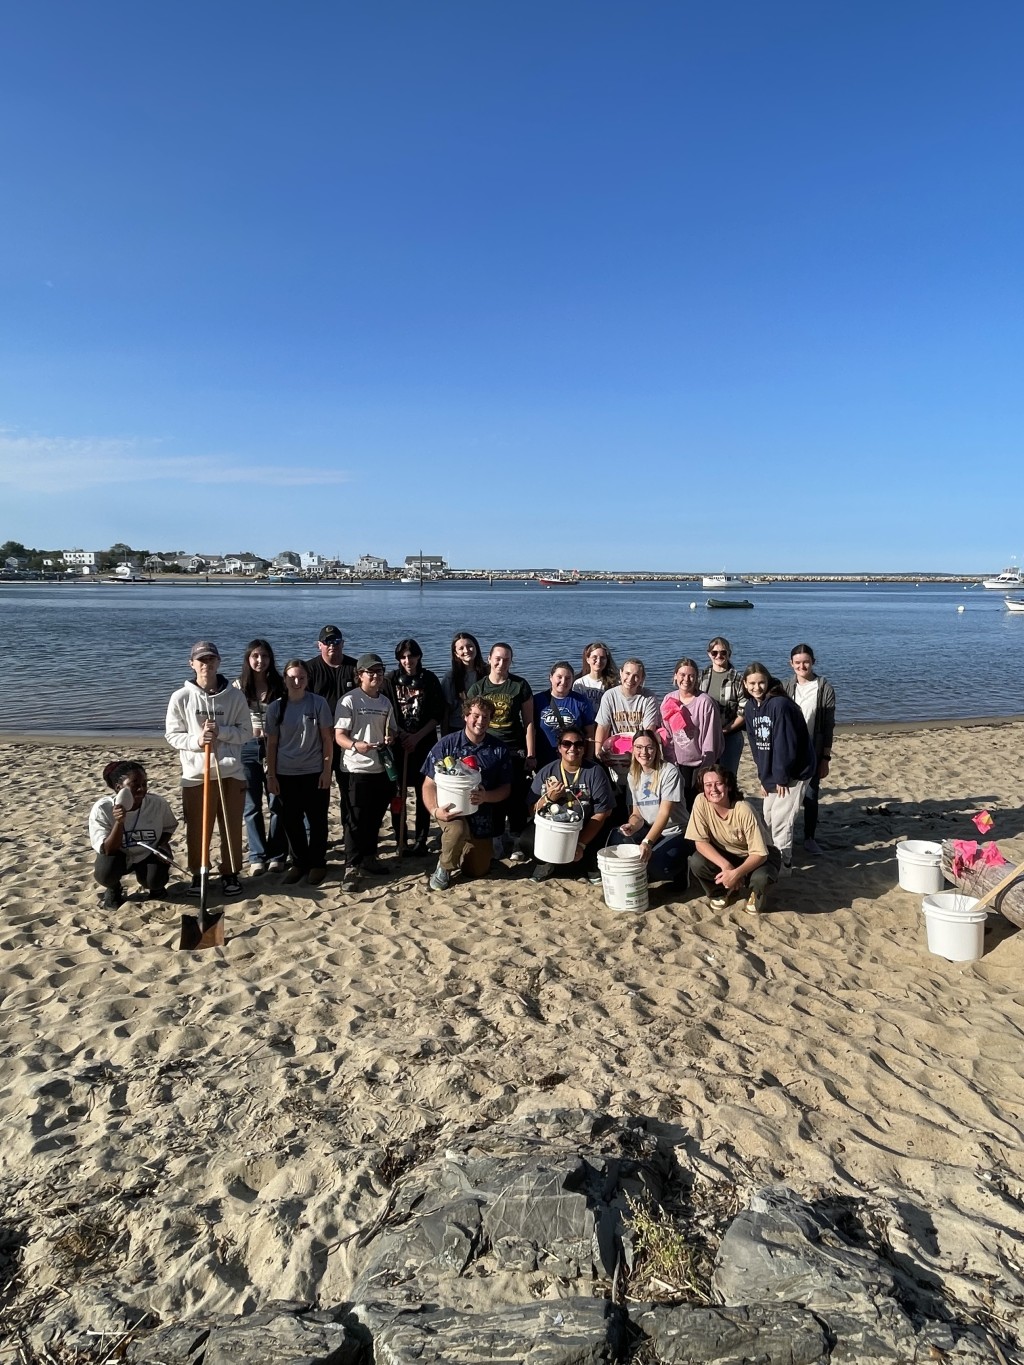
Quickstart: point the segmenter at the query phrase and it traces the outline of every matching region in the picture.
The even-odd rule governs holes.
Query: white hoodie
[[[202,784],[203,765],[201,736],[205,719],[214,719],[218,728],[218,738],[212,749],[219,763],[221,777],[244,780],[245,776],[241,761],[241,750],[244,743],[254,737],[247,701],[243,693],[218,674],[216,693],[207,693],[192,679],[172,694],[168,706],[165,725],[165,737],[168,743],[180,752],[182,768],[182,787]]]

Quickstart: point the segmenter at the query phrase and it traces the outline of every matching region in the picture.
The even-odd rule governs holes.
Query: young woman
[[[292,658],[284,668],[285,696],[271,703],[266,712],[265,727],[267,746],[267,786],[272,794],[280,797],[282,822],[290,846],[293,864],[282,880],[293,885],[305,877],[309,885],[318,885],[326,878],[328,819],[333,753],[332,715],[324,697],[308,691],[308,672],[305,661]]]
[[[642,729],[633,737],[632,758],[627,779],[631,811],[625,823],[611,833],[608,841],[609,847],[625,841],[639,845],[651,879],[674,879],[681,874],[685,877],[686,859],[684,829],[687,817],[681,776],[674,762],[663,760],[659,739],[653,729]]]
[[[661,704],[661,715],[669,742],[665,749],[678,765],[683,779],[685,804],[690,810],[697,792],[694,779],[700,768],[716,761],[722,752],[724,743],[718,704],[707,694],[698,691],[698,666],[692,658],[682,658],[677,664],[673,675],[678,691],[666,695]]]
[[[600,641],[592,641],[582,651],[582,669],[576,676],[573,691],[590,698],[596,716],[603,693],[615,686],[618,680],[618,673],[611,652],[607,645]]]
[[[778,878],[780,862],[778,850],[768,846],[756,814],[739,792],[735,774],[722,764],[704,767],[697,776],[701,789],[695,800],[685,836],[695,844],[695,852],[689,857],[689,869],[702,888],[713,910],[725,909],[731,895],[750,888],[744,908],[751,913],[759,913],[763,908],[768,886]]]
[[[164,797],[149,792],[146,770],[141,764],[130,761],[114,761],[103,768],[103,780],[115,795],[102,798],[92,807],[89,818],[89,838],[95,852],[94,879],[104,890],[102,904],[105,909],[117,909],[126,900],[120,880],[131,870],[147,896],[160,895],[166,888],[169,876],[170,840],[178,822]]]
[[[280,797],[267,792],[265,765],[266,755],[265,721],[268,705],[284,695],[284,684],[275,662],[273,650],[268,641],[258,638],[248,642],[239,676],[233,683],[244,695],[248,704],[254,737],[242,746],[242,764],[247,785],[243,815],[247,838],[250,876],[258,876],[268,871],[279,872],[284,869],[287,844],[280,818]],[[270,815],[268,831],[264,818],[263,804],[265,791]]]
[[[566,660],[553,664],[549,674],[549,688],[534,696],[534,713],[537,720],[537,759],[539,767],[555,761],[559,754],[559,738],[568,725],[579,725],[588,743],[587,758],[592,757],[596,715],[589,692],[581,693],[574,691],[574,676],[572,667]]]
[[[382,693],[391,703],[404,736],[395,761],[400,789],[397,799],[403,804],[406,799],[405,789],[401,789],[404,769],[406,786],[414,787],[416,796],[415,839],[411,851],[414,856],[425,855],[431,817],[422,800],[423,776],[420,769],[426,756],[436,741],[438,728],[444,724],[448,716],[448,706],[437,675],[422,666],[422,650],[415,639],[405,638],[395,647],[395,657],[399,667],[386,674]],[[401,816],[393,810],[393,824],[397,842]]]
[[[718,704],[723,734],[722,764],[735,773],[742,753],[744,732],[744,714],[747,698],[739,671],[731,666],[732,648],[728,640],[719,636],[709,642],[707,652],[711,663],[699,673],[698,690],[709,695]]]
[[[475,636],[468,632],[459,632],[453,638],[451,646],[451,666],[441,679],[441,685],[447,706],[447,712],[444,724],[445,734],[462,731],[464,723],[463,704],[471,686],[486,675],[487,669],[483,662],[479,644]]]
[[[791,650],[790,661],[794,676],[785,685],[786,694],[801,708],[811,737],[818,766],[808,784],[803,803],[804,823],[804,849],[812,855],[819,855],[822,851],[814,838],[818,820],[820,783],[829,773],[834,733],[836,697],[832,685],[814,672],[815,656],[810,644],[800,643]]]
[[[749,699],[745,712],[745,725],[752,755],[764,795],[763,813],[773,844],[781,854],[783,876],[791,866],[794,825],[804,797],[806,786],[816,767],[814,752],[803,714],[764,665],[755,661],[744,670],[743,680]]]
[[[575,801],[583,812],[584,822],[580,830],[574,863],[558,866],[539,861],[531,877],[538,883],[559,872],[583,877],[595,884],[601,881],[596,859],[607,832],[607,823],[614,812],[614,797],[605,768],[587,758],[588,739],[581,727],[569,723],[560,732],[557,743],[557,757],[537,771],[531,787],[534,815],[538,814],[554,803]]]

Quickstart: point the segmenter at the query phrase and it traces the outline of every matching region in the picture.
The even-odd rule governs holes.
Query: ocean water
[[[739,667],[756,658],[786,679],[790,647],[805,640],[816,650],[817,670],[836,687],[840,723],[1023,714],[1024,616],[1007,613],[1000,594],[958,585],[773,585],[745,590],[753,611],[705,609],[706,592],[695,584],[584,585],[547,590],[534,584],[447,583],[423,586],[245,585],[112,585],[78,582],[66,584],[0,584],[0,654],[6,686],[0,694],[0,731],[162,733],[167,698],[188,675],[190,644],[201,637],[218,643],[228,677],[237,675],[246,643],[256,635],[271,640],[280,667],[291,657],[312,657],[321,626],[336,623],[345,633],[347,654],[376,649],[390,668],[396,641],[410,634],[422,645],[427,666],[442,674],[449,665],[451,635],[469,629],[486,648],[497,639],[513,644],[515,669],[538,689],[546,685],[549,666],[562,657],[578,664],[584,644],[595,638],[608,642],[618,663],[632,654],[646,662],[649,684],[659,695],[671,689],[674,663],[686,654],[705,664],[707,641],[718,633],[729,638]]]

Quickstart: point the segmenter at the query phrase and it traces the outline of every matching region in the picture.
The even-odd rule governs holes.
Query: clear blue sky
[[[1024,5],[867,0],[847,4],[437,0],[63,4],[8,5],[0,71],[0,540],[101,549],[116,541],[162,548],[385,554],[444,553],[453,564],[768,570],[995,570],[1024,549],[1022,520]]]

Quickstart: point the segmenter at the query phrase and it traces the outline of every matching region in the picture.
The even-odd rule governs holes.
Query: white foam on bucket
[[[478,774],[467,774],[435,773],[434,779],[438,794],[438,806],[442,808],[452,805],[456,808],[451,813],[463,815],[471,814],[475,809],[470,799],[470,792],[480,786],[480,778]]]
[[[648,894],[647,871],[639,846],[629,844],[622,844],[601,850],[598,854],[598,864],[602,879],[602,886],[605,903],[611,909],[621,911],[635,911],[648,909]]]
[[[908,840],[896,845],[899,874],[899,884],[902,889],[917,894],[925,895],[942,891],[945,884],[941,866],[942,846],[938,843],[928,841]]]
[[[539,813],[535,818],[535,832],[534,855],[538,861],[552,864],[563,865],[572,862],[576,852],[579,835],[582,828],[581,822],[559,823]]]
[[[984,949],[984,931],[987,914],[985,908],[977,909],[978,900],[956,892],[941,892],[922,896],[922,908],[925,916],[928,948],[931,953],[952,961],[967,962],[981,959]]]

